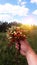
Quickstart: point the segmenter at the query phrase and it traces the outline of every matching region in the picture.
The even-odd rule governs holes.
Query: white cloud
[[[9,21],[13,18],[9,15],[7,14],[0,14],[0,21]]]
[[[36,3],[37,5],[37,0],[31,0],[31,3]]]
[[[28,8],[21,6],[17,5],[13,5],[6,3],[8,4],[0,5],[0,20],[3,20],[1,19],[6,20],[12,20],[13,17],[17,15],[20,16],[26,16],[28,14],[29,10]]]
[[[21,2],[21,0],[17,0],[20,2]]]
[[[37,10],[36,10],[32,12],[32,14],[37,15]]]
[[[21,2],[21,0],[17,0],[17,3],[20,4]]]
[[[21,19],[22,20],[15,19],[12,21],[16,21],[23,24],[35,25],[37,25],[37,19],[32,15],[28,15],[30,16],[27,16]]]
[[[25,24],[33,25],[33,24],[37,25],[37,19],[33,18],[35,17],[31,15],[29,16],[28,16],[22,19],[22,23]]]
[[[21,4],[22,6],[26,4],[28,2],[21,2]]]
[[[25,1],[19,0],[17,1],[18,5],[25,6],[25,4],[28,2]]]

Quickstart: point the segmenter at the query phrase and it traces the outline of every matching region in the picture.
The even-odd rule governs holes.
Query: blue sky
[[[6,21],[10,22],[15,21],[25,24],[36,24],[37,26],[37,0],[0,0],[0,21]]]

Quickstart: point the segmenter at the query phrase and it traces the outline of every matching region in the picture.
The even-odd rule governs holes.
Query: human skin
[[[20,42],[21,46],[20,53],[24,56],[26,57],[28,64],[29,65],[37,65],[37,55],[36,54],[29,44],[29,42],[25,39],[26,40],[21,40]],[[19,49],[18,41],[16,44],[16,48]]]

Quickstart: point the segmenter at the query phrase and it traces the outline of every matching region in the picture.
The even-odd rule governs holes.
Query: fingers
[[[20,48],[20,52],[24,57],[25,55],[25,51],[21,49]],[[19,48],[19,46],[16,42],[15,48],[18,50]]]
[[[20,53],[24,56],[27,54],[22,50],[20,50]]]
[[[20,48],[21,46],[20,53],[25,56],[27,51],[28,51],[29,47],[29,44],[27,40],[21,40],[20,43],[21,45]],[[17,41],[15,46],[18,51],[19,49],[19,45]]]
[[[30,46],[28,41],[27,40],[26,38],[25,40],[21,40],[20,43],[22,45],[30,47],[28,46]]]
[[[15,45],[16,50],[17,49],[19,49],[19,46],[17,42]]]

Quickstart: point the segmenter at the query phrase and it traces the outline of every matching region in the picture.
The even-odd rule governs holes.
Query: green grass
[[[14,45],[13,45],[10,47],[7,46],[8,42],[7,38],[6,37],[6,33],[0,33],[0,65],[17,65],[16,60],[16,50]],[[31,32],[30,32],[27,34],[28,38],[27,38],[30,43],[31,47],[33,48],[36,53],[37,53],[37,32],[33,31]],[[19,65],[28,65],[27,62],[26,58],[21,55],[18,56]]]

